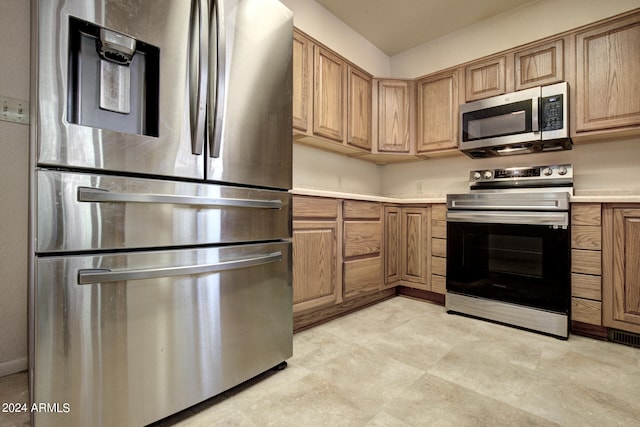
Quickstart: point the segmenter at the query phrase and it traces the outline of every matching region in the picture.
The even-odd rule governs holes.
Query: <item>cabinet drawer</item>
[[[601,276],[588,275],[577,273],[572,273],[571,278],[571,294],[573,297],[577,297],[594,300],[601,300]]]
[[[577,249],[581,249],[594,250],[598,251],[602,249],[601,227],[597,226],[587,226],[573,225],[571,232],[571,247]]]
[[[380,219],[382,214],[382,205],[374,202],[369,202],[346,200],[345,199],[343,209],[343,215],[345,220],[362,219]]]
[[[599,301],[594,301],[580,298],[572,297],[571,320],[576,321],[596,325],[602,325],[602,303]]]
[[[446,220],[432,220],[432,237],[437,238],[446,239],[446,224],[447,226]]]
[[[383,271],[382,256],[373,258],[369,258],[344,262],[344,297],[350,297],[376,291],[382,287]]]
[[[445,204],[438,204],[432,206],[432,220],[438,220],[445,221],[446,219],[447,208]]]
[[[597,226],[601,226],[601,205],[597,203],[593,204],[591,203],[577,204],[575,203],[571,205],[571,223],[573,226],[580,225],[584,226],[588,225]]]
[[[302,196],[294,196],[293,201],[293,216],[296,218],[321,218],[334,219],[338,217],[339,201],[336,199]]]
[[[446,258],[442,258],[433,256],[435,257],[432,257],[432,273],[438,275],[442,276],[446,276]]]
[[[433,238],[432,241],[432,255],[434,256],[446,258],[446,239],[437,238]]]
[[[601,265],[601,251],[593,251],[577,249],[572,249],[572,267],[571,271],[577,273],[581,273],[595,275],[601,275],[602,270]]]
[[[445,294],[446,292],[446,278],[442,276],[434,274],[431,277],[432,281],[431,282],[431,291],[437,293],[441,294]]]
[[[381,222],[344,222],[344,258],[380,253],[382,244],[382,226]]]

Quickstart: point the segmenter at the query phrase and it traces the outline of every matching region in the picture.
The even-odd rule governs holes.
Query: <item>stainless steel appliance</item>
[[[573,171],[572,164],[470,171],[470,193],[447,195],[447,276],[446,309],[450,312],[466,314],[560,337],[567,339],[570,304],[570,251],[569,200],[572,193]]]
[[[460,138],[459,149],[472,158],[480,158],[571,149],[572,145],[569,136],[568,85],[565,81],[552,85],[532,88],[469,103],[460,106]]]
[[[33,0],[31,229],[30,300],[30,384],[32,401],[64,410],[33,412],[35,426],[143,426],[215,395],[287,360],[292,354],[291,226],[291,167],[292,13],[275,0]]]

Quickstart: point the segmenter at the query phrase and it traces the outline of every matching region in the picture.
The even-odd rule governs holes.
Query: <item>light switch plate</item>
[[[24,124],[29,124],[29,101],[17,99],[0,95],[0,120]]]

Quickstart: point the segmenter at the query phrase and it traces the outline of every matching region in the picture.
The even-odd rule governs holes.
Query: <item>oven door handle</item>
[[[557,227],[567,228],[569,221],[569,217],[567,212],[515,212],[511,211],[507,212],[503,211],[447,211],[447,222],[485,223],[490,224],[511,224],[534,225],[545,225]]]

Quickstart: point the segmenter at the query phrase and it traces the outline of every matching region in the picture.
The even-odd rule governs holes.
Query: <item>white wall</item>
[[[293,151],[293,188],[308,188],[361,194],[378,195],[382,192],[381,181],[381,166],[334,153],[320,150],[310,147],[294,144]]]
[[[468,192],[468,171],[486,168],[517,166],[531,166],[564,163],[572,163],[574,167],[574,189],[576,195],[588,195],[598,191],[615,194],[640,194],[640,138],[622,141],[615,141],[575,145],[571,151],[558,152],[485,159],[472,159],[465,156],[394,165],[387,165],[382,169],[381,194],[389,196],[417,196],[417,186],[421,181],[424,195],[444,196],[448,193]]]
[[[640,7],[640,0],[538,0],[506,13],[454,32],[391,57],[391,76],[404,78],[414,78],[543,38],[569,30]]]
[[[29,127],[25,125],[0,121],[0,312],[0,376],[27,369],[27,299],[28,213]],[[4,57],[0,64],[0,94],[6,96],[23,100],[29,100],[29,82],[30,2],[22,0],[1,0],[0,5],[0,25],[2,36],[0,40],[0,51]]]
[[[391,71],[389,57],[346,24],[313,0],[279,0],[286,6],[294,12],[294,25],[298,28],[368,72],[375,76],[389,76]]]

